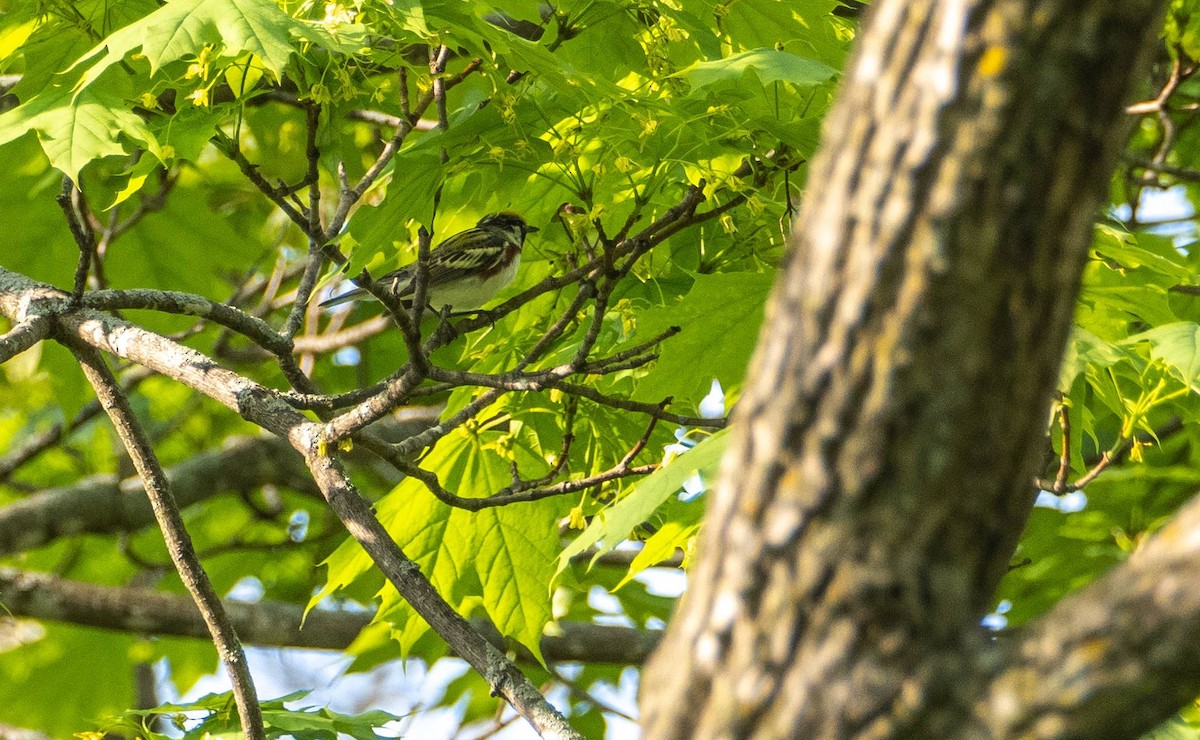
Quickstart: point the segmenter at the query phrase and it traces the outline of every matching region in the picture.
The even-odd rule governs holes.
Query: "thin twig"
[[[56,200],[63,213],[80,254],[74,275],[73,290],[71,297],[72,304],[77,305],[81,299],[87,287],[87,278],[95,248],[94,235],[88,227],[84,216],[77,207],[78,201],[74,196],[76,189],[75,185],[68,177],[63,176],[61,192]]]
[[[516,462],[512,462],[512,486],[516,491],[519,487],[536,488],[550,484],[561,475],[569,458],[570,452],[575,439],[574,430],[575,419],[578,407],[578,400],[574,397],[568,397],[564,410],[563,419],[564,433],[560,449],[555,458],[555,462],[546,474],[535,479],[526,481],[520,479]]]
[[[1158,114],[1165,111],[1168,100],[1181,84],[1196,72],[1197,66],[1193,63],[1185,66],[1184,62],[1186,57],[1181,48],[1176,46],[1176,53],[1173,59],[1170,73],[1166,82],[1154,99],[1131,104],[1126,107],[1126,113],[1132,115]]]
[[[446,95],[446,81],[443,75],[449,51],[447,45],[439,45],[436,50],[431,52],[430,61],[430,73],[433,80],[432,85],[438,124],[438,128],[444,131],[448,128],[448,121]]]
[[[419,329],[428,298],[429,265],[432,237],[432,232],[423,225],[418,228],[418,251],[412,281],[413,286],[411,316],[412,325],[418,329],[417,338],[419,342]],[[437,203],[440,192],[440,186],[435,196],[434,211],[430,219],[431,228],[436,215]],[[394,284],[393,287],[398,293],[401,286]],[[424,355],[424,349],[419,354]]]
[[[0,482],[5,482],[16,470],[59,442],[71,432],[97,416],[102,409],[98,401],[93,401],[84,405],[71,420],[65,423],[61,422],[56,423],[44,431],[24,437],[20,445],[0,457]],[[153,375],[149,370],[136,366],[126,374],[121,383],[125,392],[132,390],[145,379]]]
[[[294,223],[303,230],[308,237],[323,243],[328,240],[323,233],[311,233],[308,217],[289,202],[287,189],[276,188],[258,171],[257,166],[248,160],[237,142],[220,132],[213,140],[219,151],[236,164],[244,176]]]
[[[108,244],[134,227],[147,215],[162,209],[165,205],[168,197],[179,179],[165,168],[160,168],[158,172],[159,190],[151,195],[140,195],[139,205],[132,214],[122,220],[114,220],[102,235],[101,239],[97,246],[97,255],[102,257]]]
[[[1066,404],[1059,401],[1059,417],[1061,433],[1061,447],[1059,468],[1055,479],[1053,493],[1064,494],[1070,472],[1070,455],[1071,431],[1069,414]]]
[[[1116,460],[1116,456],[1115,451],[1111,450],[1103,453],[1100,460],[1078,479],[1072,483],[1063,487],[1063,492],[1079,490],[1085,487],[1093,481]],[[1113,448],[1116,449],[1123,445],[1124,441],[1122,440]]]
[[[652,416],[644,432],[626,454],[622,458],[617,467],[620,468],[626,468],[631,465],[636,456],[642,452],[648,443],[656,427],[659,420],[657,417]]]
[[[1085,462],[1089,465],[1088,471],[1073,482],[1066,484],[1061,492],[1055,490],[1055,481],[1038,477],[1033,480],[1035,488],[1056,493],[1067,493],[1082,489],[1093,481],[1108,468],[1123,461],[1135,445],[1159,442],[1185,429],[1180,417],[1175,417],[1154,430],[1132,437],[1119,437],[1110,448],[1096,457]]]
[[[516,371],[523,371],[533,362],[540,358],[562,335],[569,324],[576,319],[583,304],[595,294],[595,286],[589,280],[580,287],[571,303],[559,318],[542,336],[515,367]]]
[[[424,378],[410,363],[403,368],[394,379],[388,382],[383,390],[360,402],[352,409],[326,422],[322,436],[327,443],[339,441],[356,433],[371,423],[381,418],[405,400],[413,390]]]
[[[325,241],[331,241],[339,234],[352,208],[383,172],[427,108],[434,100],[432,87],[413,107],[406,119],[400,121],[395,133],[371,166],[357,183],[349,187],[343,187],[338,206],[325,231]],[[455,86],[479,69],[482,63],[481,59],[472,59],[458,74],[443,78],[443,85],[447,90]]]
[[[314,335],[304,335],[294,338],[294,351],[298,353],[317,355],[332,352],[345,347],[359,343],[386,330],[392,323],[387,316],[377,316],[352,326]]]
[[[572,563],[579,563],[597,566],[623,568],[627,569],[632,567],[634,560],[642,554],[642,549],[633,550],[621,549],[598,554],[597,548],[589,548],[570,558]],[[663,568],[681,568],[685,558],[684,552],[677,548],[673,553],[662,560],[652,564],[650,567]]]
[[[450,432],[457,428],[491,404],[503,393],[503,389],[491,389],[469,403],[452,417],[404,441],[392,446],[394,454],[403,457],[407,457],[425,447],[430,446]]]
[[[623,463],[598,474],[549,486],[537,488],[524,488],[520,486],[509,486],[485,497],[462,497],[446,489],[435,473],[424,469],[403,455],[397,453],[395,447],[364,439],[364,445],[370,450],[405,474],[418,480],[438,499],[449,506],[470,511],[476,511],[519,503],[531,502],[588,489],[618,479],[646,475],[657,470],[660,466],[655,463],[634,467]]]
[[[420,327],[413,322],[413,318],[398,296],[399,290],[392,283],[386,284],[374,282],[365,268],[355,280],[355,283],[362,287],[385,306],[394,321],[401,330],[409,355],[409,363],[417,374],[424,375],[428,367],[428,358],[421,344]]]
[[[380,111],[364,109],[355,109],[346,113],[346,118],[372,124],[394,128],[401,126],[408,116],[402,112],[402,116],[397,116]],[[421,131],[433,131],[437,126],[436,122],[424,120],[417,120],[413,126],[414,130]],[[400,71],[406,71],[402,67]]]
[[[672,400],[668,398],[659,404],[640,402],[606,395],[588,386],[583,386],[563,381],[555,381],[551,387],[564,393],[575,395],[599,404],[622,410],[646,414],[654,418],[683,426],[719,429],[728,425],[728,417],[711,418],[682,415],[665,411],[663,406]]]
[[[406,66],[401,65],[397,71],[399,104],[402,115],[405,119],[411,119],[411,110],[409,97],[410,93],[410,87],[408,77],[408,70]],[[397,121],[393,126],[399,127],[401,122]]]
[[[309,307],[309,298],[324,265],[324,240],[319,237],[324,233],[320,221],[319,152],[316,141],[321,109],[317,104],[306,105],[306,151],[307,169],[304,181],[309,190],[309,201],[305,212],[309,218],[307,231],[309,244],[307,264],[296,292],[295,299],[281,333],[291,340],[299,331],[305,314]]]
[[[364,402],[387,388],[390,382],[403,376],[407,369],[403,368],[390,378],[365,387],[352,390],[345,393],[329,395],[319,394],[309,394],[294,392],[284,392],[281,396],[292,408],[316,411],[329,412]]]
[[[619,710],[599,700],[577,682],[565,676],[556,666],[551,665],[547,667],[550,673],[573,694],[593,705],[598,711],[620,717],[630,722],[636,723],[637,719],[625,712]]]
[[[603,326],[610,296],[617,285],[618,279],[605,275],[603,280],[596,290],[592,312],[592,319],[576,352],[570,363],[574,367],[581,368],[587,365],[587,359],[595,346]]]

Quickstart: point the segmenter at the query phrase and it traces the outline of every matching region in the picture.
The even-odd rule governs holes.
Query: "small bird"
[[[509,211],[485,215],[473,228],[454,234],[432,249],[429,256],[426,295],[427,304],[435,309],[449,305],[454,311],[467,311],[480,307],[514,279],[519,265],[521,252],[526,235],[540,230],[527,224],[520,215]],[[406,306],[411,305],[416,267],[414,263],[383,275],[376,281],[402,300]],[[322,307],[336,306],[363,297],[370,297],[370,293],[361,287],[320,303]]]

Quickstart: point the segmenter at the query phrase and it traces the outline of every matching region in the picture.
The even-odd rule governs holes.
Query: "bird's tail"
[[[361,288],[356,288],[324,301],[318,305],[324,308],[338,306],[370,295],[369,292]]]

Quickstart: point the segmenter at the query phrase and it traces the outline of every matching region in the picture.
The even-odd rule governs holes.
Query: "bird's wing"
[[[430,253],[428,268],[428,285],[434,286],[447,284],[491,268],[504,257],[504,249],[497,249],[495,245],[470,247],[465,245],[479,236],[472,229],[452,236]],[[415,265],[409,265],[396,271],[395,278],[391,273],[385,278],[392,279],[399,279],[408,284],[402,290],[401,295],[409,295],[413,292],[412,279],[415,274]]]
[[[450,237],[431,251],[429,259],[427,285],[432,286],[444,285],[482,270],[486,271],[504,257],[504,250],[489,246],[466,246],[471,242],[479,239],[478,229],[469,229]],[[399,297],[411,296],[414,291],[415,264],[410,264],[376,278],[377,283],[387,286]],[[366,296],[368,292],[360,288],[324,302],[320,306],[333,306]],[[488,234],[489,239],[496,235]]]

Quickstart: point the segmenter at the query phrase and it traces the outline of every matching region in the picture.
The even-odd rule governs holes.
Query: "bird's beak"
[[[534,233],[540,231],[539,227],[533,226],[526,226],[525,230],[527,234],[530,233]]]

